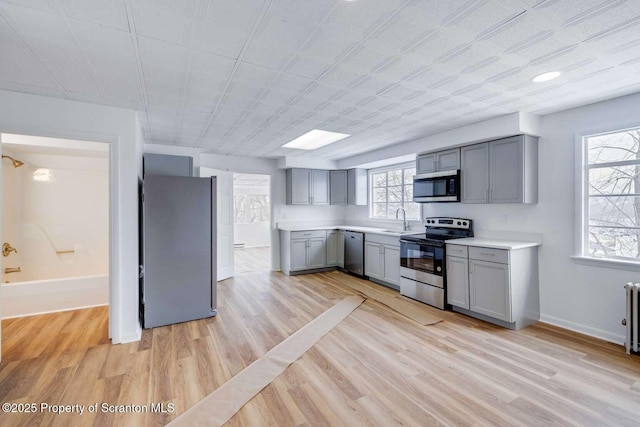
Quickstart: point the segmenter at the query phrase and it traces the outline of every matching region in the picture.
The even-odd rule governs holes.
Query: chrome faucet
[[[406,219],[406,210],[403,208],[401,207],[396,210],[396,218],[397,220],[399,215],[398,215],[400,210],[402,210],[403,214],[403,231],[407,231],[409,229],[409,225],[407,220]]]

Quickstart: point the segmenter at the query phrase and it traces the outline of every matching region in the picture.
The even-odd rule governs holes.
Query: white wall
[[[12,282],[108,274],[109,262],[109,174],[107,157],[82,157],[65,155],[33,154],[29,152],[18,152],[12,155],[26,164],[18,168],[8,167],[3,168],[3,186],[4,199],[1,207],[5,212],[2,233],[18,251],[4,260],[7,265],[20,266],[22,271],[4,277]],[[47,169],[52,177],[49,181],[34,180],[34,173],[40,169]],[[75,251],[71,253],[56,254],[56,251]]]
[[[271,175],[271,200],[272,204],[271,225],[271,248],[272,270],[280,270],[280,253],[279,234],[277,228],[277,222],[290,221],[302,222],[306,221],[316,223],[324,221],[331,222],[340,222],[344,221],[345,207],[341,206],[296,206],[286,205],[285,194],[285,171],[277,168],[277,160],[273,159],[255,158],[236,156],[229,156],[209,154],[201,154],[200,159],[201,166],[241,173],[254,173]]]
[[[541,117],[541,124],[520,124],[522,128],[538,129],[541,136],[539,143],[539,203],[532,205],[502,204],[491,205],[441,204],[424,204],[422,216],[456,216],[473,219],[477,236],[490,235],[506,238],[542,237],[543,244],[539,250],[541,317],[543,321],[619,343],[624,342],[624,330],[619,321],[625,317],[623,284],[629,281],[638,281],[638,272],[585,264],[571,258],[575,254],[575,179],[575,147],[577,134],[636,126],[640,126],[640,93]],[[432,148],[443,148],[439,137],[436,146],[426,146],[421,150],[414,143],[402,144],[367,156],[365,161],[374,161],[385,156],[393,157],[403,154],[408,150],[422,151]],[[349,206],[345,217],[349,223],[361,223],[368,220],[368,207]],[[462,138],[473,133],[476,125],[471,125],[451,132]],[[349,165],[358,163],[356,159],[348,159]],[[432,142],[430,137],[424,137],[423,143]],[[412,222],[413,229],[420,223]],[[339,166],[349,166],[341,161]],[[459,145],[454,140],[450,145]]]
[[[0,132],[46,136],[110,143],[110,246],[110,334],[114,343],[140,340],[140,328],[138,316],[138,179],[141,169],[142,135],[135,111],[72,101],[6,91],[0,91]]]

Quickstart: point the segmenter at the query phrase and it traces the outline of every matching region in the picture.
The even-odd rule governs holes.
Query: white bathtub
[[[90,276],[56,279],[5,283],[1,283],[0,292],[2,319],[27,316],[52,312],[72,310],[109,304],[109,279],[107,274],[100,276]]]

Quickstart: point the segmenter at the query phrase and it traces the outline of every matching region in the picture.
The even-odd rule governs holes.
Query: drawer
[[[327,231],[325,230],[317,230],[313,231],[297,231],[291,232],[291,239],[298,239],[319,238],[326,238],[326,235]]]
[[[509,250],[487,248],[479,247],[469,247],[469,259],[479,260],[500,263],[505,264],[509,263]]]
[[[468,248],[467,246],[451,244],[446,244],[446,255],[464,258],[468,258]]]
[[[381,234],[365,233],[365,241],[367,242],[376,243],[398,247],[400,246],[400,236],[379,235]]]

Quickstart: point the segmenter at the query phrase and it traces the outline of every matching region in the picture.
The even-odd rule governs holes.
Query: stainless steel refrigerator
[[[142,254],[143,266],[141,270],[141,312],[144,328],[149,328],[215,316],[217,312],[216,281],[216,178],[202,178],[178,176],[144,175],[142,201]]]

